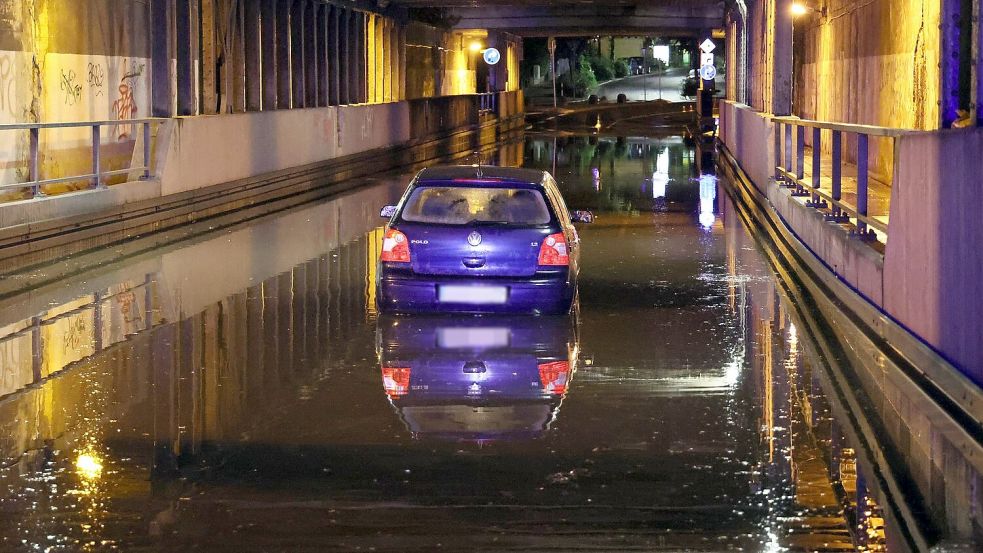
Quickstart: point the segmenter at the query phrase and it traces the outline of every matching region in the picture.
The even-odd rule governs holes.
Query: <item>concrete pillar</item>
[[[960,0],[941,0],[940,33],[940,76],[941,80],[940,93],[940,119],[939,124],[941,128],[949,128],[958,119],[960,74],[961,6]]]
[[[326,4],[318,4],[315,6],[316,14],[316,28],[317,42],[316,46],[317,70],[317,105],[322,107],[329,105],[330,88],[329,47],[328,22],[330,18],[330,6]]]
[[[292,71],[290,59],[290,2],[275,0],[274,3],[277,9],[276,16],[276,37],[277,93],[277,109],[289,109],[292,104]]]
[[[217,95],[218,77],[217,57],[216,53],[217,45],[217,35],[215,27],[216,12],[214,2],[207,0],[203,0],[200,4],[201,68],[201,112],[205,114],[214,114],[218,112],[218,99]]]
[[[227,58],[231,57],[232,61],[229,73],[231,86],[230,97],[233,112],[244,112],[246,108],[245,87],[245,41],[244,30],[245,22],[243,4],[242,0],[238,0],[232,5],[231,42],[231,56],[227,53]]]
[[[304,17],[304,0],[292,0],[290,11],[290,48],[292,99],[292,108],[304,108],[306,95],[305,86]]]
[[[356,94],[354,100],[357,103],[366,103],[368,99],[367,56],[367,18],[365,14],[361,12],[356,12],[354,20],[355,47],[354,54],[354,64],[355,68],[354,77],[356,89]]]
[[[397,97],[398,100],[405,100],[407,97],[406,91],[407,61],[407,43],[406,34],[407,30],[404,25],[400,25],[398,29],[398,45],[397,50],[399,54],[399,78],[397,82],[399,89]]]
[[[277,109],[277,45],[276,0],[262,0],[261,13],[261,45],[260,49],[262,61],[262,109],[267,110]]]
[[[196,86],[195,57],[198,50],[198,9],[197,0],[177,0],[175,14],[176,60],[177,114],[184,116],[195,115],[198,111],[196,96]]]
[[[770,109],[772,114],[780,116],[791,115],[792,105],[793,51],[793,17],[791,9],[792,0],[776,0],[775,5],[776,12],[774,19],[775,23],[771,47],[773,51],[772,102]]]
[[[328,35],[329,43],[329,77],[330,75],[329,102],[330,105],[337,105],[341,103],[340,92],[341,76],[341,59],[342,61],[340,38],[341,29],[339,25],[341,10],[338,6],[330,6],[330,11]]]
[[[400,79],[399,69],[400,71],[399,61],[400,51],[398,41],[399,25],[394,21],[390,27],[389,40],[388,44],[390,53],[389,60],[389,64],[391,77],[390,82],[390,97],[391,101],[399,101],[399,87],[398,83]]]
[[[262,90],[263,86],[261,43],[261,4],[254,1],[248,1],[244,4],[245,90],[245,108],[249,111],[259,111],[262,107]]]
[[[304,0],[302,7],[304,11],[304,51],[305,85],[305,107],[317,107],[319,93],[318,86],[318,77],[319,63],[318,46],[317,7],[312,0]]]
[[[381,101],[379,92],[381,83],[381,65],[379,43],[378,37],[381,33],[381,17],[371,14],[367,16],[367,32],[366,36],[367,50],[367,56],[368,102],[373,103],[377,103]]]
[[[156,117],[169,117],[173,115],[172,86],[170,75],[170,27],[172,8],[172,0],[152,0],[150,7],[150,18],[154,23],[150,25],[151,35],[151,63],[152,85],[152,115]]]
[[[351,104],[351,44],[352,40],[351,27],[352,14],[349,10],[336,7],[335,9],[339,11],[338,18],[338,41],[339,50],[338,57],[339,61],[338,65],[339,83],[339,105]]]

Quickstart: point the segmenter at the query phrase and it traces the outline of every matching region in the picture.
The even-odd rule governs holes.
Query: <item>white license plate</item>
[[[473,286],[443,285],[438,287],[438,298],[440,302],[456,303],[477,305],[498,304],[504,304],[507,300],[507,288],[504,286]]]
[[[439,328],[437,335],[438,347],[448,349],[471,348],[494,348],[507,347],[509,343],[509,328],[461,328]]]

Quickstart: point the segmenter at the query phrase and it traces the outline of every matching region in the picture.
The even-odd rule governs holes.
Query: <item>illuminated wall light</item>
[[[798,2],[796,2],[791,5],[790,9],[792,16],[797,17],[802,16],[807,14],[812,10],[807,6]]]
[[[469,45],[469,49],[473,52],[477,53],[483,50],[483,44],[479,41],[472,41]]]

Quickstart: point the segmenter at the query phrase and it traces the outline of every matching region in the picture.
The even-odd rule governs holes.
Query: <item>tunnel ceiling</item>
[[[620,35],[647,34],[699,35],[723,24],[724,0],[583,0],[575,1],[559,0],[398,0],[394,2],[409,8],[439,8],[456,28],[478,28],[503,30],[526,36],[605,34]]]

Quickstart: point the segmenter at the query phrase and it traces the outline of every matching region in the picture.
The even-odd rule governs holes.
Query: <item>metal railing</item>
[[[870,241],[876,240],[875,230],[887,235],[888,225],[869,215],[869,143],[871,136],[893,139],[917,132],[911,130],[861,125],[834,123],[800,119],[795,117],[772,117],[775,127],[775,177],[778,182],[792,189],[792,196],[810,197],[806,205],[826,212],[826,220],[841,223],[850,223],[853,218],[856,222],[852,234],[861,240]],[[845,203],[842,198],[843,166],[843,133],[855,134],[856,138],[856,206]],[[830,185],[828,192],[822,185],[822,134],[823,130],[831,132],[830,152],[831,156]],[[810,180],[805,180],[805,132],[808,127],[812,133],[812,166]],[[793,131],[796,137],[793,152]]]
[[[0,192],[13,189],[31,189],[33,198],[45,197],[42,186],[62,183],[89,180],[93,189],[106,188],[105,179],[113,176],[142,171],[141,179],[150,179],[151,161],[152,127],[167,120],[160,118],[146,118],[142,119],[74,122],[64,123],[33,123],[0,125],[0,132],[9,131],[28,130],[30,135],[28,166],[29,180],[25,182],[0,184]],[[91,173],[47,179],[40,179],[40,167],[41,151],[40,131],[44,129],[66,129],[69,128],[91,128]],[[142,125],[143,165],[110,171],[102,171],[101,139],[103,127],[136,126]]]
[[[490,93],[481,93],[476,95],[479,97],[479,114],[493,113],[497,112],[497,101],[499,93],[495,92]]]

